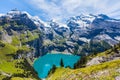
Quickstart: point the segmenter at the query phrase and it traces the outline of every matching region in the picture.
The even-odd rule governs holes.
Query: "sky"
[[[120,0],[0,0],[0,13],[6,13],[11,10],[16,8],[21,11],[27,11],[29,13],[33,16],[39,16],[41,20],[46,21],[50,21],[48,20],[54,19],[58,21],[63,21],[69,18],[69,17],[81,15],[79,14],[105,14],[111,17],[118,19],[120,19]]]

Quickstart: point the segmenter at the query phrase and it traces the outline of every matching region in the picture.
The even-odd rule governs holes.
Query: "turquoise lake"
[[[56,67],[60,67],[61,58],[63,60],[64,66],[64,67],[68,67],[69,65],[70,68],[74,68],[74,64],[77,63],[78,60],[80,60],[80,56],[73,55],[67,54],[51,54],[49,53],[41,57],[36,60],[35,61],[33,65],[33,66],[35,70],[38,74],[39,78],[46,78],[47,77],[50,70],[53,66],[54,64]]]

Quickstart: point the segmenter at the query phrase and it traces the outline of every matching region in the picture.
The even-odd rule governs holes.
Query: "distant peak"
[[[107,15],[103,14],[98,14],[98,18],[106,19],[110,19]]]
[[[14,9],[10,10],[12,11],[20,11],[16,8]]]
[[[55,19],[52,19],[48,22],[56,22],[57,24],[58,20],[54,18]]]
[[[90,13],[89,15],[95,17],[96,17],[96,15]]]
[[[13,9],[6,14],[10,15],[19,14],[22,14],[20,13],[22,12],[17,9]]]
[[[84,17],[85,15],[84,14],[80,14],[80,17]]]
[[[91,14],[79,14],[81,15],[70,17],[67,21],[67,22],[72,21],[88,21],[89,19],[90,22],[94,20],[96,17],[95,15]]]
[[[25,11],[21,11],[16,8],[14,9],[13,9],[6,14],[10,16],[14,16],[18,15],[18,16],[22,14],[24,14],[30,18],[32,17],[29,13]]]
[[[48,22],[56,22],[54,21],[56,20],[52,19]]]

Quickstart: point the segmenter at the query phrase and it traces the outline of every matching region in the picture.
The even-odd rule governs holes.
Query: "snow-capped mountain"
[[[53,20],[46,22],[42,21],[39,17],[35,16],[31,16],[30,14],[25,11],[19,11],[15,9],[10,11],[6,14],[1,14],[0,17],[0,25],[7,23],[11,24],[11,22],[15,21],[17,25],[22,25],[26,26],[22,28],[18,27],[12,27],[12,25],[7,29],[8,31],[12,29],[12,30],[16,31],[16,30],[18,31],[23,29],[32,31],[33,30],[37,29],[40,30],[43,42],[42,46],[45,48],[41,50],[50,51],[55,51],[66,52],[75,53],[75,51],[80,52],[90,53],[91,52],[91,48],[90,50],[86,50],[86,46],[93,44],[97,44],[97,46],[103,47],[101,46],[105,45],[98,42],[102,42],[101,41],[110,45],[112,45],[117,44],[120,40],[120,20],[115,19],[111,18],[106,15],[102,14],[96,15],[90,14],[86,15],[82,14],[78,16],[70,17],[66,22],[66,24],[60,23],[54,20]],[[91,46],[94,47],[93,45]],[[104,51],[104,46],[103,49]],[[93,42],[94,40],[94,43]]]
[[[85,28],[89,26],[91,22],[92,24],[93,20],[97,17],[96,16],[89,14],[90,15],[85,15],[81,14],[80,16],[75,16],[70,18],[67,22],[68,26],[72,27],[76,27]]]
[[[29,25],[29,28],[31,26],[34,30],[36,26],[36,28],[38,28],[42,26],[43,26],[43,25],[45,22],[41,20],[38,16],[31,16],[28,12],[24,11],[20,11],[16,9],[14,9],[10,11],[6,14],[2,14],[0,15],[1,19],[5,19],[6,18],[11,21],[13,20],[14,21],[18,21],[19,23]]]
[[[102,39],[107,40],[108,40],[107,38],[109,37],[110,42],[111,41],[111,39],[114,44],[118,42],[117,40],[119,39],[117,39],[115,40],[116,35],[120,36],[120,30],[119,32],[120,28],[120,20],[115,20],[117,19],[110,18],[107,16],[103,14],[100,14],[96,16],[91,14],[87,15],[82,15],[70,18],[67,22],[67,25],[72,29],[70,30],[75,30],[72,32],[79,34],[77,35],[81,38],[82,37],[90,39],[99,38],[98,40],[104,40]],[[105,36],[106,35],[108,36]]]

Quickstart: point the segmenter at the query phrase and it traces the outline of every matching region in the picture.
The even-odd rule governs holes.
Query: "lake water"
[[[51,53],[47,54],[41,57],[36,60],[35,61],[33,65],[34,68],[38,74],[39,77],[42,78],[46,78],[47,77],[50,70],[53,66],[54,65],[58,67],[60,67],[60,66],[61,58],[64,64],[64,67],[68,67],[69,65],[70,68],[74,68],[74,64],[77,63],[77,62],[80,58],[80,56],[78,56],[67,54],[49,54]]]

